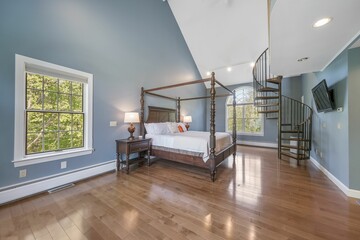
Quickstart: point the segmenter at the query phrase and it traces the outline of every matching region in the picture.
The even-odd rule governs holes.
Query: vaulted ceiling
[[[215,71],[217,78],[224,84],[228,85],[252,81],[251,67],[250,63],[256,61],[257,57],[268,47],[267,16],[267,0],[168,0],[170,6],[176,19],[202,77],[207,78],[207,72]],[[228,66],[232,68],[230,73],[227,70]]]
[[[256,61],[257,57],[269,46],[268,31],[270,25],[271,68],[274,74],[292,76],[308,72],[319,71],[323,69],[360,34],[360,15],[358,11],[360,7],[360,0],[278,0],[274,1],[271,11],[270,24],[268,24],[267,0],[167,0],[170,6],[191,52],[195,62],[203,78],[207,78],[207,72],[215,71],[217,79],[226,85],[238,84],[252,81],[252,76],[250,63]],[[333,18],[329,25],[317,29],[312,27],[313,23],[320,18],[329,16]],[[298,62],[297,60],[304,57],[308,57],[308,61]],[[231,71],[226,70],[231,66]]]

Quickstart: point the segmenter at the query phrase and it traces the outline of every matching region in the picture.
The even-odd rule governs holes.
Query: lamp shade
[[[183,122],[188,123],[192,122],[192,116],[185,116],[184,115]]]
[[[124,123],[138,123],[140,122],[139,115],[137,112],[126,112],[125,115],[124,119]]]

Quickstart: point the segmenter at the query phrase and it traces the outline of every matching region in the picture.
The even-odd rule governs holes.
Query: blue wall
[[[311,156],[344,184],[349,187],[349,124],[348,126],[349,120],[348,114],[349,110],[348,99],[348,52],[346,50],[336,58],[324,71],[315,73],[310,73],[302,75],[302,93],[305,98],[305,103],[313,108],[314,112],[313,117],[313,124],[312,147]],[[323,79],[326,79],[329,89],[334,89],[335,93],[336,107],[343,107],[343,112],[338,112],[334,111],[326,113],[318,113],[311,94],[311,89]]]
[[[348,54],[349,56],[349,66],[348,83],[349,111],[349,187],[352,189],[356,189],[360,190],[360,149],[359,145],[360,141],[360,97],[359,93],[360,87],[360,48],[356,48],[354,49],[350,49]]]
[[[296,77],[291,77],[283,78],[282,83],[282,95],[284,95],[288,97],[290,97],[296,100],[301,101],[302,93],[302,85],[301,76],[294,76]]]
[[[0,92],[0,187],[51,175],[115,159],[114,139],[128,137],[127,126],[122,123],[125,111],[139,111],[140,87],[148,88],[201,78],[168,4],[158,0],[125,0],[121,1],[101,0],[32,0],[0,1],[0,80],[2,85]],[[27,178],[18,179],[19,169],[13,167],[14,119],[14,65],[16,53],[94,74],[94,146],[96,150],[93,154],[68,160],[68,168],[60,171],[60,160],[26,167],[28,174]],[[193,115],[192,129],[204,130],[205,100],[183,104],[182,113]],[[176,96],[194,96],[204,95],[206,91],[204,85],[193,86],[176,92]],[[147,97],[147,104],[175,108],[175,103]],[[118,127],[109,127],[109,121],[118,120]]]

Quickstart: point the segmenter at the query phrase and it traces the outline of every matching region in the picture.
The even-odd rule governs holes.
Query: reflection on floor
[[[161,160],[154,162],[150,167],[144,166],[134,169],[127,175],[123,172],[107,174],[78,183],[72,188],[49,195],[43,194],[0,207],[0,239],[216,239],[360,239],[360,207],[354,199],[349,199],[329,180],[309,162],[299,167],[294,166],[285,161],[278,161],[276,150],[239,146],[235,162],[230,158],[219,168],[216,182],[211,182],[207,171],[198,168]]]

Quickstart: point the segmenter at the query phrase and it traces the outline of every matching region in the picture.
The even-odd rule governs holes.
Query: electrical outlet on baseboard
[[[19,172],[19,178],[22,178],[27,176],[27,170],[25,169],[21,169]]]
[[[62,161],[61,164],[61,169],[63,169],[67,168],[67,161]]]

